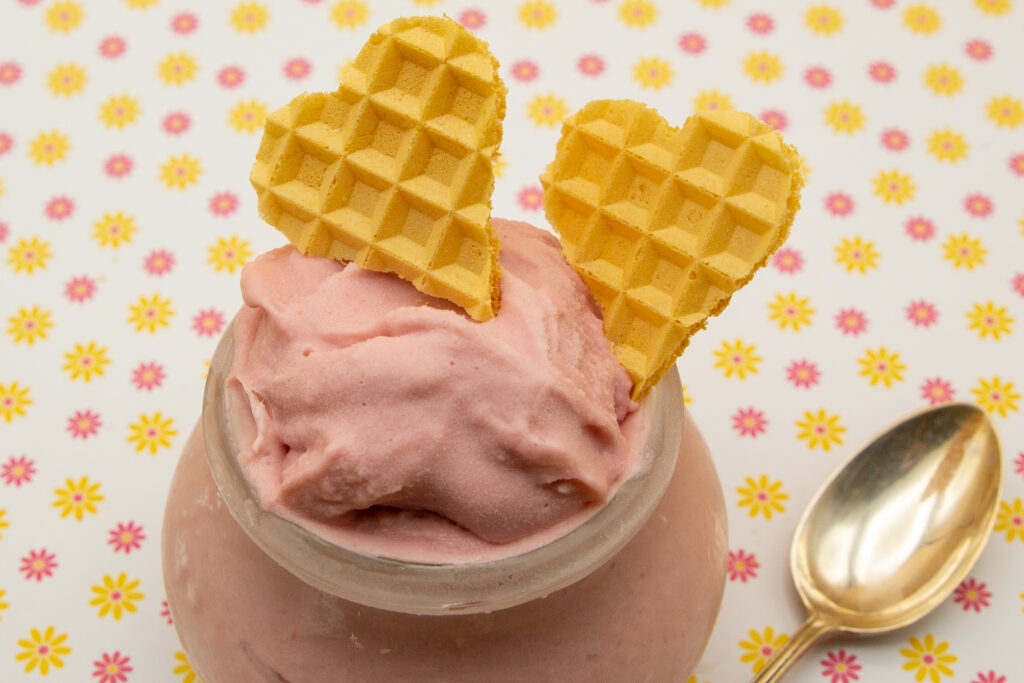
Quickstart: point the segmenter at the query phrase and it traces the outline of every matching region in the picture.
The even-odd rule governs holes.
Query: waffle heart
[[[616,356],[634,380],[633,399],[640,400],[681,354],[691,335],[725,307],[733,293],[746,283],[785,239],[799,205],[802,182],[797,151],[766,124],[743,112],[711,111],[692,115],[681,128],[671,127],[655,110],[630,100],[592,101],[564,122],[555,158],[542,177],[546,217],[560,236],[565,255],[593,293],[604,315],[604,329]]]
[[[336,92],[303,94],[269,116],[250,179],[259,196],[259,213],[305,254],[355,262],[364,268],[395,273],[427,294],[452,300],[478,321],[495,316],[499,297],[498,242],[489,224],[494,177],[493,164],[501,140],[506,90],[498,75],[498,63],[484,43],[450,19],[439,17],[399,18],[374,33],[345,72]]]

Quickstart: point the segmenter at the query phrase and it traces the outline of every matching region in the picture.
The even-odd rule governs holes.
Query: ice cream
[[[240,434],[240,460],[262,506],[339,544],[364,553],[417,561],[456,562],[494,558],[536,547],[573,528],[607,500],[640,463],[635,444],[644,420],[630,396],[632,380],[613,355],[592,295],[565,260],[553,235],[523,223],[493,220],[500,243],[502,305],[496,318],[477,323],[452,303],[423,294],[398,277],[302,255],[291,245],[269,252],[248,265],[241,276],[245,306],[234,322],[235,352],[229,385]]]

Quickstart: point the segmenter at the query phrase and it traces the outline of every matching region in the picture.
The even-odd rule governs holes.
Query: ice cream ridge
[[[699,112],[675,128],[648,106],[629,100],[593,100],[565,121],[553,160],[542,176],[545,215],[559,237],[525,224],[490,218],[495,162],[501,140],[506,90],[486,44],[446,17],[399,18],[373,33],[332,93],[303,94],[270,116],[251,176],[263,218],[291,242],[246,265],[241,281],[245,306],[234,321],[235,355],[228,384],[241,424],[240,461],[260,505],[339,544],[370,554],[426,562],[491,559],[535,547],[583,522],[640,464],[636,445],[644,428],[642,401],[700,329],[783,243],[798,207],[802,183],[797,152],[767,125],[742,112]]]

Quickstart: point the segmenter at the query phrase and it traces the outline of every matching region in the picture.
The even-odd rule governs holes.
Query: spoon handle
[[[816,614],[811,614],[795,633],[775,652],[773,657],[750,683],[773,683],[780,680],[789,669],[810,647],[827,634],[835,630],[834,625],[821,619]]]

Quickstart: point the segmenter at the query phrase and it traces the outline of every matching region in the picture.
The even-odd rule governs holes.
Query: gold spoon
[[[1000,498],[1002,461],[997,435],[983,411],[968,404],[948,404],[916,414],[889,429],[838,470],[816,493],[797,526],[791,551],[791,569],[798,592],[810,615],[755,678],[752,683],[776,682],[812,644],[835,633],[876,634],[912,624],[940,604],[966,576],[980,554],[990,534]]]

